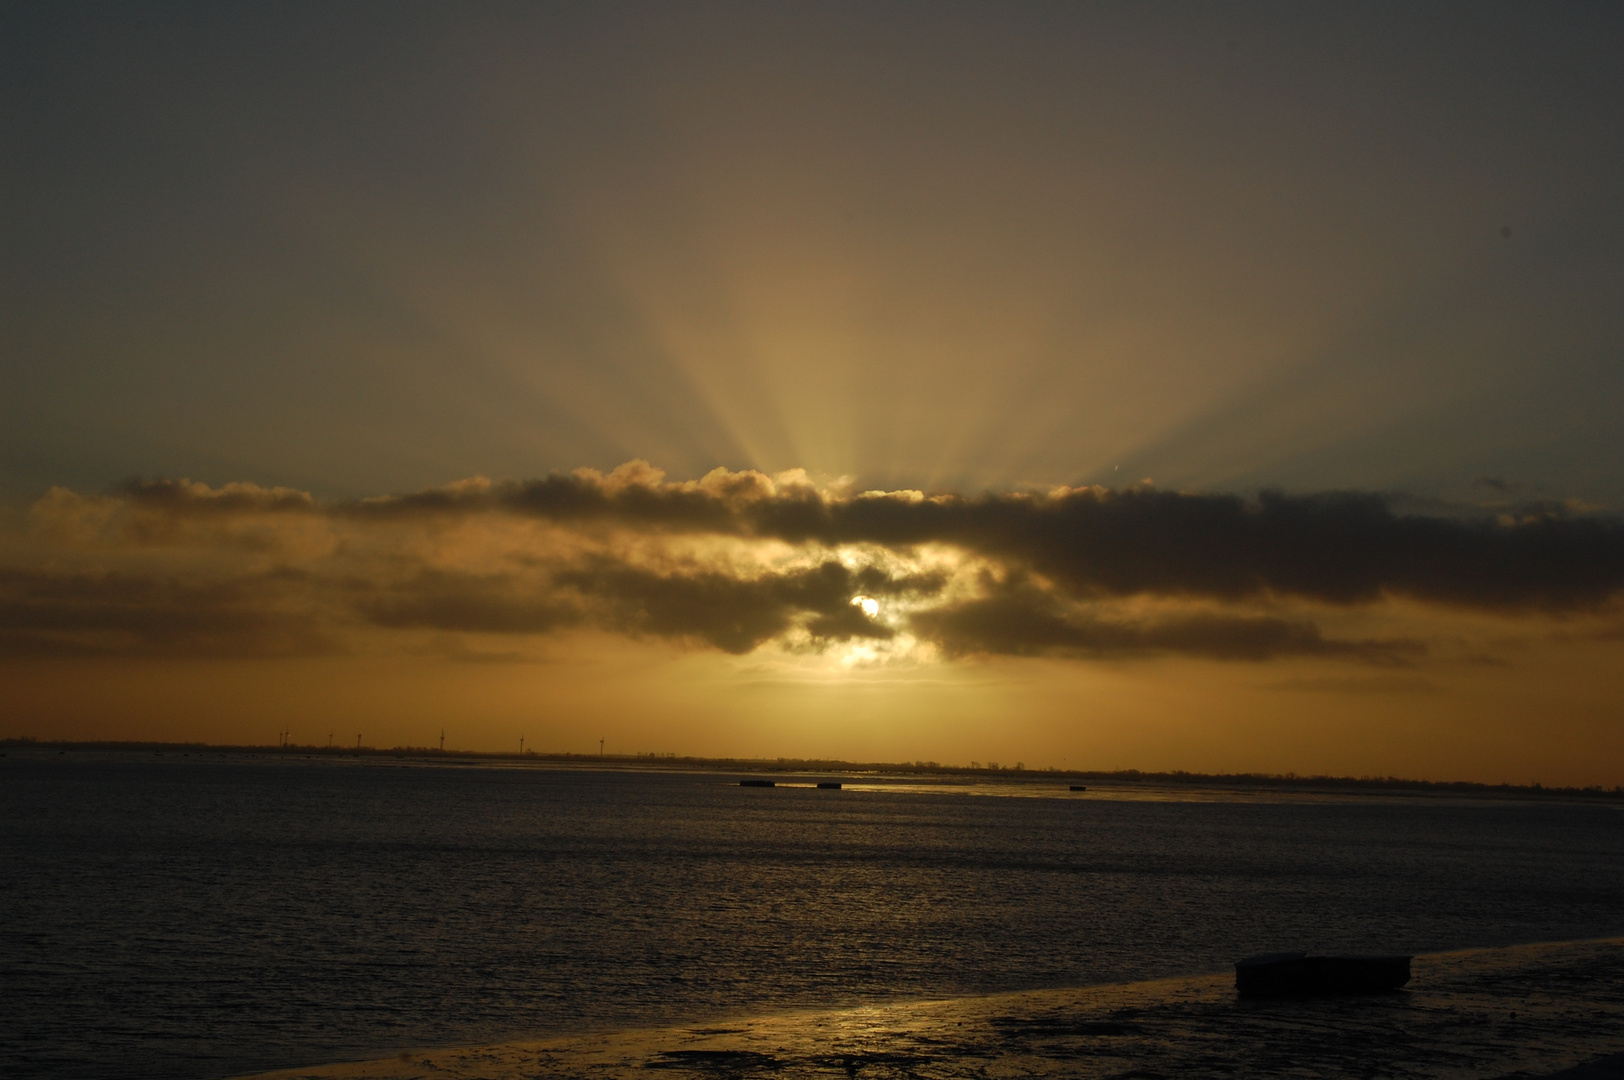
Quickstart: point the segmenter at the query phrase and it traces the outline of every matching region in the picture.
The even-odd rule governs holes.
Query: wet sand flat
[[[1490,1078],[1547,1075],[1624,1051],[1624,938],[1428,954],[1416,957],[1409,989],[1384,995],[1301,1001],[1240,1000],[1230,973],[1138,983],[789,1013],[707,1024],[414,1052],[387,1058],[257,1074],[255,1080],[409,1080],[514,1080],[555,1077],[653,1080],[659,1076],[934,1078],[1070,1077],[1151,1080],[1157,1077],[1313,1077]]]

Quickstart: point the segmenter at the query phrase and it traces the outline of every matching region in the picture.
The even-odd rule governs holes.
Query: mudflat
[[[1237,997],[1232,974],[930,1001],[905,1001],[826,1011],[803,1011],[698,1024],[479,1046],[421,1050],[378,1059],[256,1074],[254,1080],[428,1080],[513,1080],[558,1077],[653,1080],[656,1076],[935,1078],[1072,1077],[1152,1080],[1157,1077],[1333,1076],[1494,1079],[1545,1076],[1578,1066],[1597,1077],[1614,1075],[1624,1047],[1624,937],[1417,955],[1411,984],[1403,991],[1334,999],[1252,1000]]]

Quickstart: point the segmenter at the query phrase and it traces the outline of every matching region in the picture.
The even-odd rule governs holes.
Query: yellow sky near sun
[[[756,757],[828,757],[856,760],[1024,763],[1030,768],[1293,772],[1574,785],[1618,785],[1624,742],[1613,676],[1624,656],[1618,642],[1541,642],[1520,649],[1516,666],[1375,674],[1304,662],[1243,665],[1167,660],[1082,666],[1052,660],[1004,659],[896,673],[787,664],[774,657],[736,658],[589,635],[553,644],[540,662],[470,662],[418,654],[341,658],[79,662],[62,659],[0,665],[0,707],[8,736],[273,744],[285,728],[296,743],[351,745],[360,733],[366,746],[434,746],[443,728],[451,747],[496,751],[518,748],[592,754],[603,737],[609,752]]]

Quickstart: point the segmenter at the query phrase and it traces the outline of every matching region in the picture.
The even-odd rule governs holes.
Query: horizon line
[[[1243,783],[1279,787],[1343,788],[1541,795],[1624,796],[1624,785],[1546,786],[1539,782],[1524,784],[1370,776],[1254,772],[1202,773],[1181,770],[1147,771],[1136,769],[1099,770],[979,763],[963,766],[923,760],[895,762],[855,762],[831,758],[715,757],[652,752],[625,754],[558,751],[485,751],[416,746],[379,747],[302,744],[237,744],[136,740],[42,740],[31,736],[0,738],[0,750],[15,748],[165,752],[211,751],[224,754],[291,755],[333,757],[388,756],[432,761],[456,758],[646,768],[705,767],[767,772],[842,772],[929,775],[963,775],[1011,780],[1023,777],[1077,778],[1133,783],[1152,782],[1229,785]]]

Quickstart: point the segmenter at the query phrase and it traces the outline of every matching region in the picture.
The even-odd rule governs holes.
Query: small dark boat
[[[744,787],[751,787],[772,788],[776,786],[776,782],[771,780],[751,779],[747,779],[739,781],[739,786]]]
[[[1410,956],[1310,956],[1300,951],[1249,957],[1236,963],[1236,989],[1240,995],[1250,997],[1315,997],[1376,993],[1401,989],[1410,979]]]
[[[1082,792],[1087,790],[1086,785],[1070,785],[1070,791],[1077,792]]]
[[[822,789],[831,789],[838,790],[842,788],[842,782],[837,782],[826,781],[817,783],[817,788]]]

